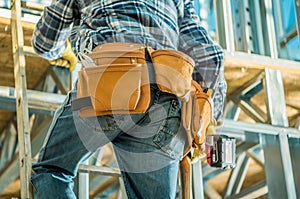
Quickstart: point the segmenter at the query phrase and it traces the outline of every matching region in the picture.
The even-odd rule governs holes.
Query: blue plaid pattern
[[[113,42],[127,42],[140,43],[151,47],[155,49],[168,48],[179,50],[191,56],[196,62],[193,78],[200,83],[202,87],[214,87],[214,105],[215,111],[214,115],[217,120],[221,120],[223,105],[226,93],[226,82],[224,78],[224,57],[223,50],[209,38],[206,31],[200,26],[199,19],[194,9],[193,0],[54,0],[51,5],[45,8],[42,18],[38,22],[33,36],[32,43],[37,53],[43,57],[49,59],[57,59],[64,53],[67,38],[71,37],[71,42],[74,53],[91,51],[96,46],[104,43]]]

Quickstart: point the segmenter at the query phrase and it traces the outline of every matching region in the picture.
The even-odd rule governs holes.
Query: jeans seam
[[[58,122],[59,118],[65,110],[65,106],[69,103],[71,95],[71,93],[68,93],[67,97],[65,101],[67,103],[63,103],[62,105],[55,114],[54,117],[55,117],[55,121],[53,122],[52,123],[48,131],[49,134],[46,136],[45,141],[45,142],[42,147],[43,150],[41,150],[39,158],[41,160],[43,160],[46,150],[45,149],[53,133],[53,129],[55,128]]]
[[[130,199],[131,199],[130,193],[129,192],[126,188],[126,186],[128,186],[129,185],[126,178],[125,171],[122,172],[122,168],[124,171],[124,167],[123,169],[121,165],[122,165],[122,163],[123,163],[121,158],[119,158],[121,157],[117,158],[121,163],[120,165],[119,163],[119,165],[121,171],[121,175],[124,183],[125,191],[127,195],[127,198]],[[118,156],[120,155],[119,154],[115,153],[117,157]]]
[[[123,175],[123,177],[124,187],[128,186],[128,183],[125,175]],[[125,188],[125,191],[127,195],[127,198],[130,199],[132,198],[129,191]]]

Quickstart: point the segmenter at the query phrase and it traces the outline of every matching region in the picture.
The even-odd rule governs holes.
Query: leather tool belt
[[[185,153],[186,155],[193,146],[199,147],[204,142],[206,130],[213,120],[213,104],[209,93],[205,93],[197,82],[192,80],[192,74],[195,64],[192,58],[182,52],[170,49],[153,50],[140,44],[122,43],[112,43],[104,44],[97,47],[90,53],[81,57],[82,67],[78,74],[77,95],[77,99],[72,100],[72,109],[80,111],[80,117],[85,117],[98,116],[112,114],[127,114],[144,113],[148,109],[150,101],[150,86],[147,62],[145,56],[146,51],[149,53],[155,72],[156,83],[161,91],[174,94],[183,101],[182,114],[182,122],[187,132],[189,148]]]
[[[122,43],[112,43],[104,44],[97,47],[90,53],[82,57],[82,67],[78,74],[77,99],[72,101],[72,110],[79,110],[81,117],[85,117],[98,116],[110,114],[128,114],[143,113],[148,109],[150,101],[150,86],[148,68],[145,57],[146,49],[151,57],[155,72],[156,82],[161,91],[175,94],[180,98],[189,92],[192,78],[191,76],[194,68],[194,61],[190,57],[179,51],[169,49],[153,50],[140,44]]]

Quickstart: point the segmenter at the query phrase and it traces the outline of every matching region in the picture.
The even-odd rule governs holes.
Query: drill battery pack
[[[235,166],[235,159],[236,157],[235,152],[236,154],[235,148],[236,150],[235,138],[229,137],[225,135],[208,135],[206,138],[205,144],[206,150],[207,163],[212,167],[217,167],[223,169],[227,169],[234,168]]]

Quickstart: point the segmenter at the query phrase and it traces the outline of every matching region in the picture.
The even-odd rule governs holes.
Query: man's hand
[[[55,60],[51,60],[49,61],[51,65],[54,65],[69,68],[70,71],[72,72],[75,68],[77,64],[78,61],[77,58],[73,52],[69,40],[67,40],[67,45],[66,49],[61,58]]]

